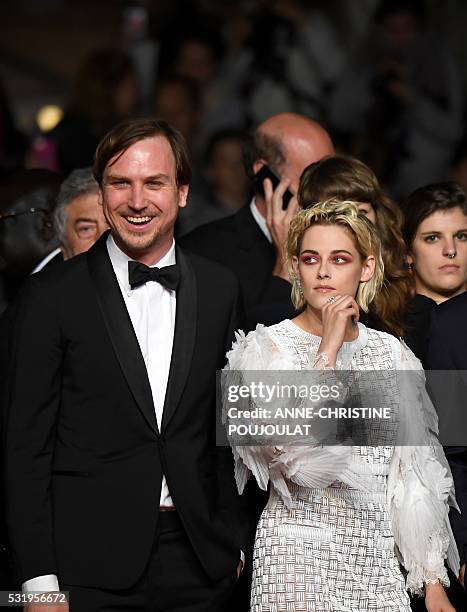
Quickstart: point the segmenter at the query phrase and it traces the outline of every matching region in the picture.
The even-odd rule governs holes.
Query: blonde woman
[[[366,311],[381,287],[384,276],[380,242],[370,222],[358,212],[356,203],[331,200],[301,211],[291,224],[288,240],[288,260],[293,283],[292,298],[297,308],[305,307],[300,315],[267,328],[260,326],[245,337],[241,332],[228,356],[228,369],[239,371],[277,369],[285,370],[328,369],[324,376],[336,376],[335,370],[415,370],[416,387],[409,402],[400,400],[401,420],[420,429],[420,446],[350,446],[345,470],[334,447],[310,446],[234,446],[237,483],[241,492],[252,472],[262,489],[271,481],[270,499],[260,518],[255,539],[251,608],[253,612],[292,611],[410,611],[408,590],[424,595],[428,612],[454,612],[443,587],[449,584],[444,561],[458,574],[459,559],[448,520],[448,502],[454,505],[452,479],[442,449],[432,431],[436,430],[436,416],[424,389],[422,367],[410,350],[393,336],[367,328],[359,322],[360,311]],[[401,572],[399,562],[406,568],[406,579]]]

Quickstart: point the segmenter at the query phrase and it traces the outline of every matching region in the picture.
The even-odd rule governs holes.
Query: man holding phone
[[[308,165],[334,153],[333,144],[327,132],[315,121],[295,113],[281,113],[271,117],[258,126],[252,135],[245,152],[246,169],[252,180],[255,196],[235,214],[198,228],[179,241],[187,249],[215,260],[232,269],[240,280],[246,312],[251,324],[261,320],[262,314],[269,319],[270,315],[267,311],[279,303],[290,302],[290,285],[285,262],[285,243],[290,223],[298,210],[296,195],[301,174]]]

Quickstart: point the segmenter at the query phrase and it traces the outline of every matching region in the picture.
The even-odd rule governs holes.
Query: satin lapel
[[[177,291],[176,316],[171,362],[162,418],[162,431],[166,428],[178,405],[185,386],[190,369],[196,337],[197,315],[197,286],[194,271],[186,255],[177,247],[176,252],[176,260],[181,270],[181,278],[179,287]]]
[[[144,361],[134,329],[123,299],[108,253],[106,243],[108,233],[105,233],[87,253],[90,276],[94,284],[105,324],[119,363],[135,400],[144,417],[155,433],[159,434],[157,426],[151,390]]]

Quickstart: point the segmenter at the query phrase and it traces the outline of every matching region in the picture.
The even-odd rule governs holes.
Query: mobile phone
[[[255,193],[263,197],[265,197],[263,182],[266,178],[270,179],[272,183],[273,190],[277,190],[276,189],[280,182],[280,178],[265,164],[255,175]],[[293,195],[288,188],[283,195],[283,206],[282,204],[283,211],[287,209],[291,199]]]

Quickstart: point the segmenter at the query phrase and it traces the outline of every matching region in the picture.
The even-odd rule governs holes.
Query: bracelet
[[[324,352],[320,352],[315,356],[315,360],[312,364],[312,368],[317,369],[330,370],[334,370],[335,368],[329,365],[329,359],[328,355]]]

